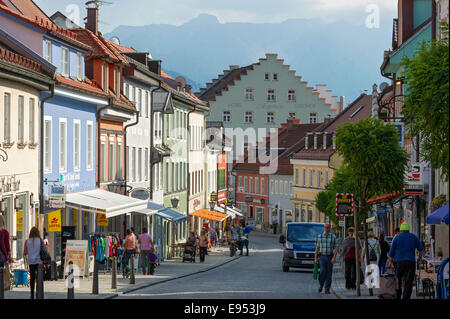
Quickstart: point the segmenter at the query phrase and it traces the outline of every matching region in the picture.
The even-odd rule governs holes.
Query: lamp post
[[[215,201],[210,201],[210,204],[211,210],[214,210],[216,204]]]

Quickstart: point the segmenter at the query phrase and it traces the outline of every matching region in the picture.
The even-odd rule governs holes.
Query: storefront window
[[[15,207],[15,212],[16,216],[15,220],[16,224],[16,246],[11,248],[15,249],[15,255],[17,259],[21,259],[23,256],[23,246],[27,236],[26,232],[27,228],[26,222],[24,218],[28,212],[27,209],[28,209],[27,205],[26,194],[21,194],[23,195],[18,195],[16,200]]]

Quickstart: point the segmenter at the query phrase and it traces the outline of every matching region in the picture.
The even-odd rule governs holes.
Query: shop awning
[[[243,215],[239,209],[235,207],[231,207],[227,206],[226,209],[226,214],[227,214],[233,218],[236,218],[236,216],[243,217]],[[219,213],[225,214],[225,207],[224,205],[220,205],[215,208]]]
[[[147,215],[147,216],[151,216],[156,214],[156,213],[165,209],[167,208],[164,206],[151,201],[148,201],[147,206],[148,207],[140,210],[136,210],[135,212]]]
[[[218,212],[214,212],[209,210],[204,209],[200,209],[198,210],[191,213],[191,214],[198,217],[211,220],[218,221],[220,222],[226,219],[228,216],[227,214],[223,214]]]
[[[96,189],[87,191],[74,193],[70,193],[66,195],[66,207],[98,213],[105,213],[107,218],[117,216],[139,210],[146,209],[148,205],[148,200],[141,200],[115,193],[99,189]]]
[[[426,223],[428,224],[432,224],[439,225],[443,222],[445,222],[445,224],[449,225],[449,205],[447,202],[447,204],[434,211],[434,212],[426,217]]]
[[[185,221],[187,218],[187,216],[169,208],[164,208],[166,209],[158,211],[155,213],[156,215],[169,220],[175,223],[177,223]]]

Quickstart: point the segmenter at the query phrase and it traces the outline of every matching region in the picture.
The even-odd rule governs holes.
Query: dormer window
[[[103,87],[104,91],[107,91],[107,63],[105,62],[103,62]]]
[[[83,57],[81,53],[77,53],[77,77],[80,81],[82,80],[82,76],[83,72],[82,73],[83,61]]]
[[[69,49],[64,47],[62,47],[61,50],[62,50],[61,69],[61,74],[64,76],[69,76]]]
[[[45,48],[44,57],[47,61],[51,63],[52,61],[52,46],[51,41],[46,40],[44,41],[45,45]]]

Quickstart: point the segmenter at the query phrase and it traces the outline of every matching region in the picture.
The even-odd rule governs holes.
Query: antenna
[[[106,1],[100,0],[92,0],[85,3],[86,6],[93,5],[98,9],[101,5],[109,5],[114,3]]]

